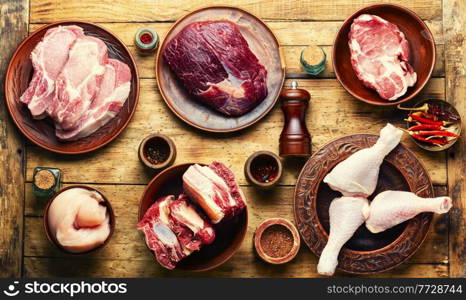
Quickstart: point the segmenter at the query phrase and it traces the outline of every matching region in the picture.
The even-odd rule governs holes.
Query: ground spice
[[[144,154],[147,160],[152,164],[159,164],[167,160],[169,155],[169,147],[167,144],[159,143],[151,143],[147,145],[147,146]]]
[[[282,225],[276,224],[265,229],[261,236],[260,242],[263,250],[265,254],[271,257],[276,258],[280,258],[286,256],[292,249],[294,243],[294,239],[292,234],[288,228]]]
[[[55,178],[52,172],[48,170],[40,170],[35,174],[34,178],[34,182],[36,186],[40,189],[45,190],[47,190],[51,188],[55,185]]]

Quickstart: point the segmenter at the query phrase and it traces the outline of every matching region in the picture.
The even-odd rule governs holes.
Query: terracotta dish
[[[257,122],[271,110],[277,100],[285,78],[285,68],[278,41],[270,29],[258,17],[238,8],[223,6],[214,6],[200,9],[190,13],[178,20],[168,32],[165,39],[161,45],[158,53],[156,69],[156,77],[161,95],[171,110],[185,122],[199,129],[212,132],[231,132],[243,129]],[[176,36],[184,27],[190,23],[204,20],[229,20],[235,23],[248,43],[250,48],[267,70],[267,82],[268,94],[261,104],[245,115],[238,117],[227,117],[201,104],[185,91],[184,87],[178,80],[165,61],[162,54],[168,42]]]
[[[231,220],[225,221],[215,226],[216,238],[212,244],[203,246],[200,251],[195,252],[178,263],[176,269],[188,271],[204,271],[209,270],[221,265],[232,257],[239,248],[246,234],[248,221],[247,206],[240,214]],[[164,170],[152,179],[147,186],[142,196],[139,207],[138,221],[140,221],[149,207],[153,204],[153,202],[163,196],[172,194],[177,196],[183,192],[182,185],[182,176],[189,166],[195,163],[187,163],[173,166]]]
[[[341,194],[330,189],[328,185],[322,182],[323,178],[339,163],[358,150],[372,146],[379,136],[365,134],[345,136],[326,145],[312,155],[302,170],[297,182],[294,198],[294,208],[295,222],[305,243],[319,257],[327,242],[329,229],[329,207],[332,200],[337,197],[341,197]],[[340,251],[338,268],[348,273],[367,274],[386,271],[395,267],[404,262],[415,253],[426,237],[432,218],[432,213],[423,213],[410,220],[378,234],[370,233],[363,224]],[[385,190],[396,190],[411,191],[422,197],[434,197],[434,190],[427,171],[410,150],[400,144],[386,157],[381,167],[376,190],[369,200],[379,193]]]
[[[436,51],[433,37],[430,31],[424,22],[413,12],[403,7],[389,4],[380,4],[364,8],[351,15],[343,24],[336,37],[333,48],[333,65],[337,79],[346,90],[356,98],[369,104],[387,106],[402,103],[416,96],[422,89],[430,78],[435,64]],[[389,101],[380,97],[375,90],[364,86],[358,78],[352,68],[350,50],[348,44],[348,35],[353,20],[362,14],[371,14],[376,15],[392,23],[397,25],[404,34],[409,43],[411,54],[410,63],[417,75],[417,81],[413,87],[408,88],[407,92],[395,101]]]
[[[284,264],[294,259],[298,252],[300,247],[300,238],[297,228],[289,221],[282,218],[272,218],[266,220],[259,225],[254,235],[254,244],[256,252],[264,261],[273,264]],[[272,243],[276,244],[277,240],[283,242],[284,237],[288,238],[287,243],[290,243],[289,250],[275,245],[269,245]],[[273,234],[273,230],[281,232],[282,239],[267,239],[267,235]],[[287,253],[281,256],[270,256],[267,252],[267,247],[272,247],[273,252],[274,251]],[[284,232],[287,235],[283,236]]]
[[[129,51],[120,39],[103,27],[92,23],[77,21],[63,21],[43,26],[32,33],[21,43],[12,57],[9,64],[5,81],[5,96],[7,107],[14,122],[25,136],[38,146],[54,152],[66,154],[77,154],[89,152],[102,147],[112,141],[126,128],[134,113],[137,105],[139,93],[139,79],[136,65]],[[27,106],[19,102],[20,97],[28,86],[33,73],[32,63],[30,57],[30,53],[41,40],[48,29],[59,25],[63,26],[70,25],[76,25],[82,27],[87,35],[98,37],[106,43],[110,58],[116,58],[127,64],[130,68],[132,77],[130,94],[119,114],[108,123],[89,136],[76,141],[66,142],[59,141],[55,135],[55,128],[51,119],[33,120]]]
[[[105,246],[110,240],[114,232],[115,228],[115,215],[112,207],[110,203],[103,193],[96,189],[92,187],[84,185],[71,185],[62,189],[53,196],[48,202],[44,212],[43,222],[46,235],[49,241],[62,251],[65,253],[70,254],[77,255],[86,254],[94,251]],[[77,253],[69,251],[59,244],[54,235],[52,234],[48,224],[48,214],[49,208],[52,203],[57,196],[61,193],[72,188],[80,188],[89,190],[94,191],[100,194],[104,200],[103,205],[105,205],[110,218],[109,225],[110,223],[110,232],[107,238],[104,243],[97,247],[86,251]]]
[[[419,102],[414,105],[414,107],[419,107],[426,103],[441,106],[442,110],[450,113],[458,117],[460,121],[450,126],[458,128],[454,132],[459,135],[461,136],[459,137],[452,140],[446,144],[441,146],[427,144],[419,141],[412,137],[411,138],[416,145],[425,150],[435,152],[442,151],[448,149],[454,145],[461,137],[462,122],[461,117],[455,107],[446,101],[437,99],[430,99],[424,100]],[[415,124],[407,122],[406,129],[407,129]],[[408,112],[411,113],[413,112]]]

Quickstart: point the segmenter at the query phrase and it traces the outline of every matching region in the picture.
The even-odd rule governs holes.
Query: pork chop
[[[351,54],[351,63],[354,71],[359,79],[364,85],[377,91],[380,97],[392,101],[397,99],[406,93],[407,89],[415,84],[417,80],[417,75],[409,63],[410,55],[409,44],[404,35],[397,26],[375,15],[363,14],[353,21],[349,35],[349,46]]]

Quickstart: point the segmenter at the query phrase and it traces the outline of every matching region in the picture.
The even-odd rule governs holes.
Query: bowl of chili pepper
[[[437,99],[428,99],[417,103],[414,107],[403,107],[398,104],[398,109],[409,111],[406,119],[407,125],[406,131],[417,145],[422,148],[429,151],[442,151],[451,147],[459,139],[461,132],[461,118],[457,110],[449,103],[445,101]]]

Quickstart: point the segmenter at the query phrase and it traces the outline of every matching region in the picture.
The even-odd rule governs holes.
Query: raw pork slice
[[[397,26],[375,15],[363,14],[353,21],[349,35],[349,46],[351,54],[351,60],[352,66],[357,76],[365,86],[376,90],[380,97],[392,101],[400,97],[406,93],[408,87],[413,86],[416,82],[417,76],[409,62],[410,55],[409,44],[404,35]]]
[[[69,58],[61,73],[56,80],[55,97],[53,104],[47,111],[54,120],[57,128],[64,130],[68,130],[77,126],[81,118],[85,115],[98,91],[105,71],[105,66],[108,60],[107,53],[107,48],[104,42],[97,38],[88,36],[77,38],[69,53]]]
[[[130,91],[131,71],[127,65],[119,60],[109,59],[108,63],[105,67],[105,72],[100,87],[100,89],[85,115],[79,121],[78,125],[74,128],[70,130],[64,130],[57,127],[56,132],[57,137],[62,140],[76,140],[88,136],[103,126],[116,116],[120,111],[128,96]]]
[[[35,47],[31,54],[31,58],[34,71],[33,77],[27,89],[20,98],[21,102],[27,104],[32,116],[37,119],[45,118],[45,110],[52,104],[55,88],[55,81],[68,59],[69,51],[71,47],[78,37],[84,36],[82,28],[75,26],[58,26],[48,30],[44,36],[42,41]]]
[[[218,162],[214,162],[209,166],[201,166],[197,164],[189,167],[183,176],[183,184],[184,190],[188,196],[198,204],[206,213],[214,223],[218,223],[225,218],[230,218],[238,214],[246,205],[243,195],[233,173],[223,164]]]
[[[195,22],[188,25],[174,38],[168,43],[163,53],[164,58],[170,67],[181,81],[189,93],[193,95],[203,103],[226,115],[233,116],[241,116],[254,108],[262,102],[267,95],[266,75],[267,71],[250,49],[247,42],[235,24],[229,21],[209,21]]]

